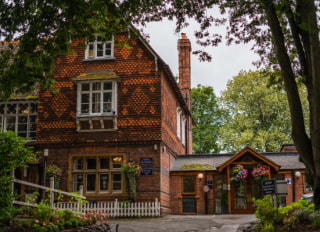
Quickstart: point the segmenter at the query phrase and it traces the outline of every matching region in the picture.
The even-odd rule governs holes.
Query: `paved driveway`
[[[119,224],[118,231],[121,232],[224,232],[222,231],[231,232],[235,232],[244,225],[247,225],[256,221],[255,215],[249,214],[247,215],[181,215],[170,215],[164,216],[160,218],[148,219],[131,219],[111,220],[110,223],[112,225]],[[115,232],[115,229],[111,230]]]

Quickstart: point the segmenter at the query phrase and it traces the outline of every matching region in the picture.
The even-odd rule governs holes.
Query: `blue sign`
[[[141,175],[152,175],[152,168],[142,168],[141,171]]]
[[[152,165],[152,158],[141,158],[141,165]]]
[[[290,178],[286,178],[286,180],[287,184],[291,184],[291,179]]]
[[[208,180],[207,183],[208,185],[212,185],[213,184],[213,180]]]
[[[265,180],[267,181],[263,181],[262,185],[263,193],[264,195],[271,194],[275,194],[275,181],[273,180]]]

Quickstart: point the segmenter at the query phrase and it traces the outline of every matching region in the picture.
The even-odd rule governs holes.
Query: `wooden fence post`
[[[81,199],[80,197],[77,201],[77,211],[80,212],[80,209]],[[83,185],[80,185],[79,188],[79,194],[82,198],[83,194]],[[87,212],[83,212],[85,216],[86,213]]]
[[[54,201],[54,192],[52,191],[50,192],[51,202],[51,206],[53,209]],[[54,189],[54,177],[50,177],[50,188],[53,189]]]

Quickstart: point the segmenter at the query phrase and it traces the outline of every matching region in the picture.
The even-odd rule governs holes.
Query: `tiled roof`
[[[193,165],[197,166],[195,167],[203,165],[203,166],[210,165],[214,167],[214,169],[207,169],[210,170],[215,170],[221,165],[227,161],[236,154],[219,154],[197,155],[188,155],[178,156],[173,163],[169,171],[190,171],[195,169],[186,170],[188,169],[184,168]],[[305,165],[299,161],[299,157],[298,153],[294,152],[289,153],[289,152],[277,152],[273,153],[259,153],[266,158],[270,160],[280,166],[280,170],[299,169],[305,169]],[[204,170],[206,169],[201,169]]]

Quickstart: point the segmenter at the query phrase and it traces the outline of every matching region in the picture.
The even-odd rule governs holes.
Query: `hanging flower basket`
[[[230,176],[231,177],[230,180],[236,185],[240,184],[239,185],[240,189],[241,192],[243,182],[246,178],[248,174],[248,170],[243,167],[244,166],[237,164],[239,165],[237,165],[231,169]]]
[[[129,186],[129,193],[131,198],[135,201],[136,199],[136,176],[139,176],[141,173],[141,167],[138,165],[131,162],[129,163],[121,166],[121,169],[122,173],[127,179]]]
[[[264,180],[268,179],[269,171],[270,170],[268,170],[266,165],[258,165],[257,167],[253,168],[252,172],[251,173],[255,180],[260,183]]]
[[[62,175],[63,170],[56,165],[48,165],[50,166],[46,167],[46,173],[50,179],[50,177],[54,177],[54,188],[57,189],[59,188],[59,185],[60,179]]]

